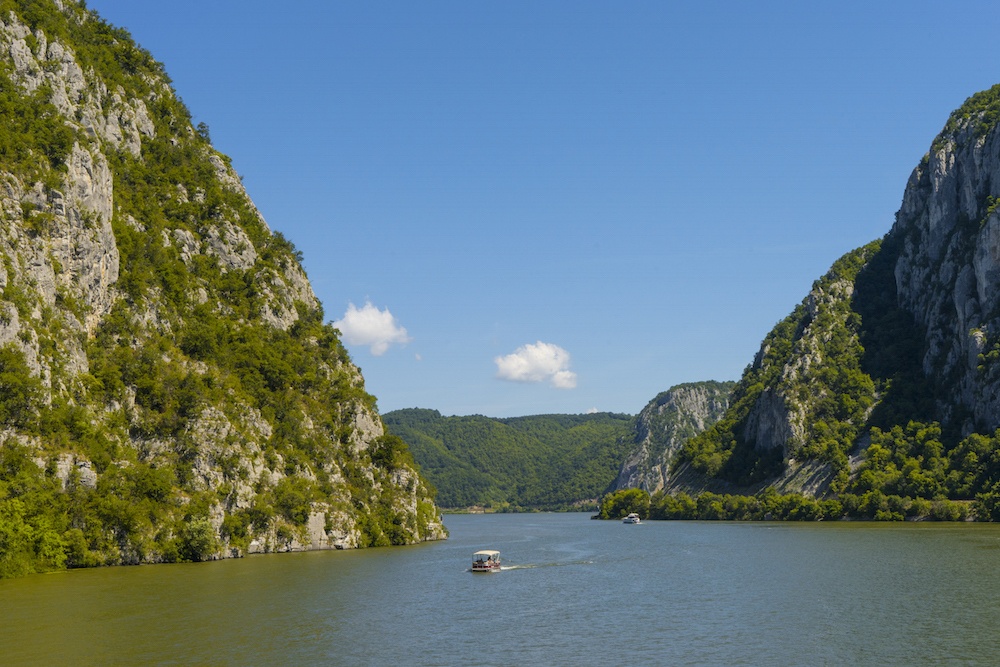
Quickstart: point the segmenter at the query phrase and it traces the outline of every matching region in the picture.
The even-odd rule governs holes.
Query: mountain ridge
[[[427,478],[437,487],[440,505],[453,509],[483,507],[496,510],[592,508],[614,479],[627,446],[626,437],[633,417],[613,413],[536,415],[508,418],[492,418],[479,415],[446,417],[436,410],[413,408],[387,412],[383,417],[389,431],[406,442]]]

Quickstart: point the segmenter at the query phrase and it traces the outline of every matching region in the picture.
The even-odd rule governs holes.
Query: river
[[[447,515],[450,540],[413,547],[258,556],[220,562],[79,570],[0,581],[0,665],[751,665],[994,665],[1000,658],[1000,525],[952,524],[649,522],[635,526],[589,520],[585,514]],[[505,569],[498,574],[473,574],[469,570],[472,552],[486,547],[501,550]]]

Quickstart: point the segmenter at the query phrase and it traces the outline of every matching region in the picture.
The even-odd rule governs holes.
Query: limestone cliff
[[[0,14],[0,294],[0,538],[27,568],[223,557],[256,551],[353,547],[441,538],[445,533],[431,495],[401,441],[387,435],[362,378],[324,317],[293,245],[266,225],[227,159],[212,147],[205,126],[196,128],[161,67],[127,35],[71,0],[1,1]]]
[[[911,174],[891,236],[900,244],[894,270],[899,303],[925,332],[925,345],[920,361],[924,374],[934,378],[938,387],[936,409],[938,418],[958,425],[963,433],[988,432],[1000,427],[1000,366],[997,362],[1000,348],[1000,213],[996,206],[1000,191],[1000,135],[995,124],[1000,87],[976,95],[955,112],[923,161]]]
[[[612,489],[641,488],[653,494],[667,487],[671,474],[670,465],[683,443],[715,423],[728,407],[730,393],[736,383],[730,382],[698,382],[678,385],[658,395],[648,403],[635,419],[632,438],[633,448],[622,465]]]

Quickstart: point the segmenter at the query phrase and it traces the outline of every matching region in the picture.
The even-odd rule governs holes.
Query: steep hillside
[[[438,513],[402,442],[386,433],[362,378],[329,325],[300,265],[301,253],[263,221],[226,157],[213,150],[205,125],[196,128],[161,67],[122,30],[111,27],[72,0],[1,0],[0,9],[0,389],[0,576],[64,566],[205,559],[259,551],[407,543],[444,536]]]
[[[584,505],[592,507],[613,481],[627,448],[626,438],[632,420],[631,416],[606,413],[579,415],[542,415],[503,419],[478,416],[444,417],[436,410],[408,409],[386,413],[384,420],[389,431],[406,442],[427,478],[438,488],[438,503],[447,508],[488,507],[497,509],[512,508],[561,509]]]
[[[818,492],[887,493],[916,498],[989,496],[1000,478],[997,450],[1000,421],[1000,194],[1000,90],[999,86],[973,96],[954,113],[910,178],[894,225],[884,239],[843,256],[815,286],[805,300],[765,338],[762,347],[733,392],[730,409],[714,427],[684,445],[679,461],[706,477],[739,485],[779,484],[805,463],[826,480],[813,486]]]
[[[656,396],[638,415],[634,423],[633,449],[624,459],[613,489],[639,488],[651,493],[665,488],[670,477],[670,465],[684,442],[714,424],[722,416],[729,405],[729,396],[736,383],[708,381],[678,385]]]

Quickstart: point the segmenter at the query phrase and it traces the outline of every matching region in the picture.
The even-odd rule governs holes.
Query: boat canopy
[[[499,556],[500,552],[493,550],[482,550],[474,553],[473,556],[477,556],[494,557]]]

